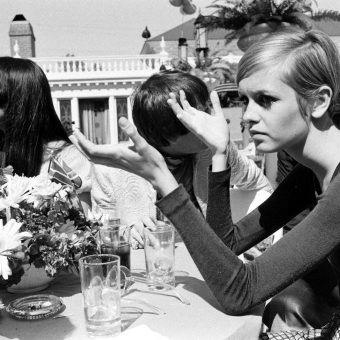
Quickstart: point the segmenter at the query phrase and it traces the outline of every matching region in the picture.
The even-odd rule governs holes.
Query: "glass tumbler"
[[[174,228],[169,224],[158,225],[154,231],[146,228],[144,230],[144,246],[146,269],[147,278],[152,284],[150,288],[154,287],[158,289],[164,287],[163,284],[175,286],[175,249],[174,234],[175,236]]]
[[[102,254],[109,254],[118,255],[121,260],[121,266],[124,266],[131,270],[131,258],[130,254],[131,250],[131,231],[130,227],[124,225],[118,224],[112,224],[114,225],[102,226],[99,231],[100,245],[100,250]]]
[[[81,285],[84,303],[84,308],[87,332],[90,337],[109,336],[120,334],[121,330],[121,323],[120,304],[121,300],[120,283],[120,258],[115,255],[90,255],[85,257],[80,258],[79,262]]]

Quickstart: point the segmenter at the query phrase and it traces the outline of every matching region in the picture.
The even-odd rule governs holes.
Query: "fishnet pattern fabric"
[[[319,329],[310,329],[303,331],[286,331],[282,332],[274,333],[269,332],[261,334],[259,340],[267,340],[271,339],[276,340],[303,340],[307,339],[328,340],[340,340],[340,308],[333,314],[330,322],[323,327]]]

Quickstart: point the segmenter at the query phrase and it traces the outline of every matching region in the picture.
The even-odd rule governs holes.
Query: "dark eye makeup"
[[[276,98],[270,95],[260,92],[256,94],[255,93],[253,99],[257,104],[266,109],[269,109],[272,105],[274,102],[278,101],[278,98]],[[249,99],[248,97],[244,95],[240,95],[238,98],[238,100],[242,105],[245,110],[246,107],[249,103]]]
[[[265,108],[270,108],[273,103],[277,101],[277,99],[271,96],[263,94],[259,94],[255,99],[256,102],[260,105]]]

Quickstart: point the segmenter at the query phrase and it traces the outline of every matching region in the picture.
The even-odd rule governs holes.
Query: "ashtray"
[[[36,320],[45,319],[57,314],[65,307],[62,301],[59,297],[53,295],[41,294],[35,295],[19,298],[12,301],[7,305],[6,310],[13,318],[20,320]]]

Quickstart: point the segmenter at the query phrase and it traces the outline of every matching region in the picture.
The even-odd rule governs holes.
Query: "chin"
[[[258,142],[254,141],[256,148],[257,151],[261,153],[271,153],[279,151],[277,150],[279,149],[275,147],[262,142]]]

